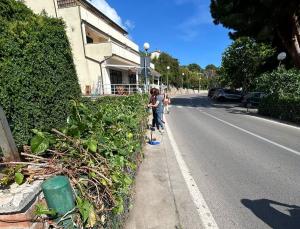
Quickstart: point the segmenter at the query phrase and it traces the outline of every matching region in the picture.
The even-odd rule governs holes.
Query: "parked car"
[[[262,98],[263,98],[267,95],[265,93],[261,92],[251,92],[247,94],[243,97],[242,101],[242,105],[245,107],[257,107],[259,104]]]
[[[220,101],[224,101],[228,100],[233,101],[241,101],[242,97],[242,93],[240,91],[229,89],[217,89],[214,94],[212,98],[217,100]]]
[[[208,97],[212,98],[216,90],[221,89],[219,88],[212,88],[208,90]]]

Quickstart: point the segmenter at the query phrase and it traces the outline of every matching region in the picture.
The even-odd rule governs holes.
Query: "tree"
[[[173,86],[177,87],[181,86],[181,81],[179,81],[179,74],[180,76],[179,69],[179,61],[168,54],[164,52],[162,52],[159,57],[160,58],[154,58],[152,61],[154,65],[155,63],[155,68],[158,72],[162,74],[162,80],[165,85],[167,84],[167,80],[168,81],[170,85],[175,85]],[[171,67],[169,68],[171,69],[167,70],[167,66]]]
[[[216,76],[217,76],[217,71],[218,73],[219,68],[218,68],[214,65],[212,64],[210,64],[206,66],[204,71],[204,75],[208,78],[212,78]]]
[[[216,70],[216,72],[218,68],[213,64],[210,64],[206,66],[205,69],[206,70]]]
[[[222,58],[222,64],[220,72],[223,77],[223,82],[229,86],[236,88],[242,87],[245,92],[246,92],[253,86],[255,78],[260,75],[262,66],[265,64],[267,59],[271,57],[275,53],[271,46],[263,43],[256,43],[252,38],[243,37],[245,38],[240,38],[233,42],[225,51]]]
[[[299,18],[300,12],[300,0],[290,0],[286,1],[278,0],[243,1],[237,0],[211,0],[210,8],[212,17],[214,18],[214,23],[217,24],[221,23],[223,26],[232,30],[229,35],[233,40],[244,36],[248,36],[260,42],[270,43],[279,50],[285,48],[291,57],[295,65],[300,69],[300,22]]]
[[[194,72],[199,72],[199,73],[203,71],[203,70],[198,64],[194,63],[190,64],[187,66],[187,67],[189,71]]]

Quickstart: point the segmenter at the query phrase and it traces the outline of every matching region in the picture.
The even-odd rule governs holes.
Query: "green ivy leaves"
[[[39,130],[34,129],[33,131],[35,134],[36,135],[32,138],[30,143],[31,147],[32,153],[37,154],[37,155],[40,154],[44,153],[49,147],[50,143],[54,143],[55,141],[54,137],[52,137],[49,133],[43,132],[37,131]]]
[[[16,173],[15,174],[15,182],[19,185],[21,185],[22,184],[24,179],[24,175],[22,173],[18,172]]]

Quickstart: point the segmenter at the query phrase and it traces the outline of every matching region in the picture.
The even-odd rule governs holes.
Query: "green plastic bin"
[[[69,180],[66,176],[56,176],[47,180],[42,183],[42,190],[43,192],[49,209],[51,209],[55,210],[58,214],[58,216],[61,216],[65,214],[69,211],[73,209],[75,206],[74,196],[72,190]]]

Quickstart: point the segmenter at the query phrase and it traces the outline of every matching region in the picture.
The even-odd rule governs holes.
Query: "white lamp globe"
[[[145,43],[144,44],[144,48],[146,51],[150,48],[150,44],[147,42]]]
[[[170,68],[170,66],[167,66],[167,70],[171,69]]]
[[[284,60],[286,57],[287,56],[285,52],[282,52],[278,54],[277,59],[280,61]]]

